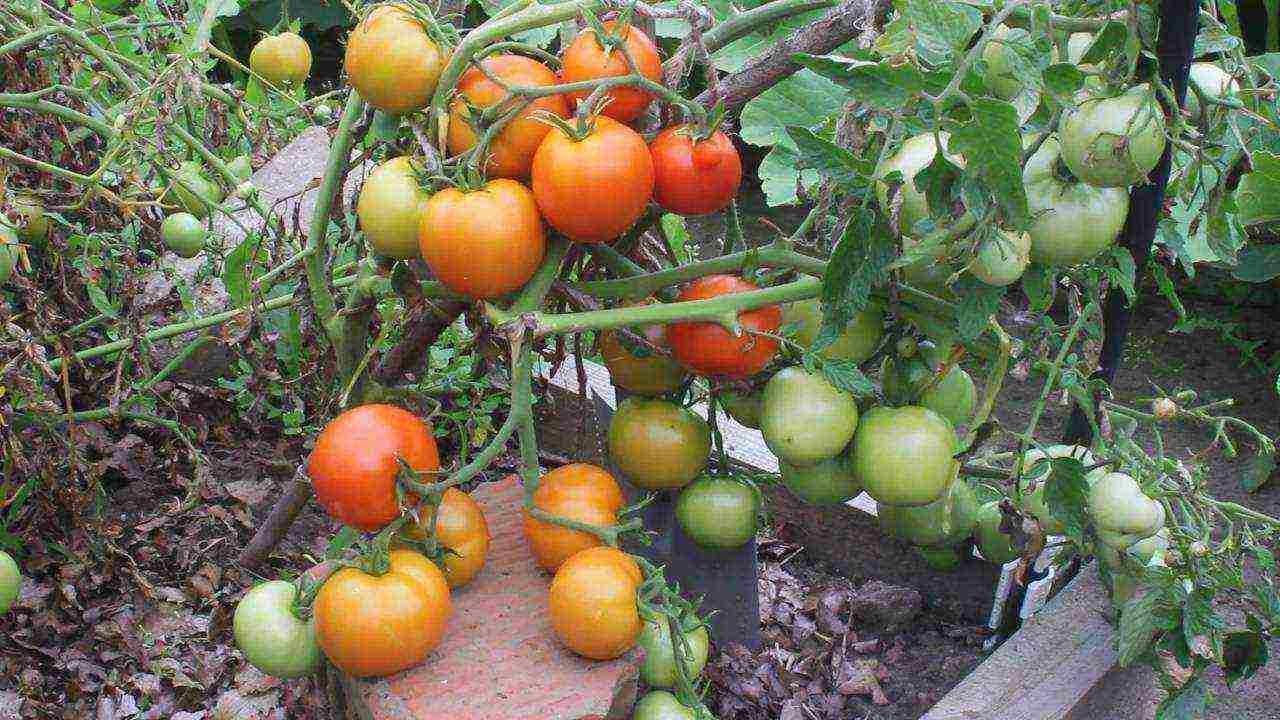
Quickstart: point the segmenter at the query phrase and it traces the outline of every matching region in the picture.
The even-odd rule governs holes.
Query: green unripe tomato
[[[663,617],[646,620],[637,644],[646,653],[640,669],[641,680],[647,685],[654,688],[673,688],[677,683],[677,669],[674,650],[667,619]],[[708,659],[709,645],[709,636],[705,625],[683,632],[688,650],[684,656],[685,674],[691,678],[697,678],[701,673]]]
[[[1049,266],[1070,266],[1088,261],[1113,244],[1122,228],[1129,209],[1129,194],[1124,188],[1097,188],[1070,176],[1061,160],[1061,145],[1056,137],[1050,137],[1024,165],[1023,180],[1033,221],[1029,230],[1032,262]]]
[[[1165,512],[1163,506],[1157,501],[1147,496],[1136,481],[1128,474],[1112,472],[1106,474],[1094,483],[1089,492],[1089,511],[1096,527],[1099,539],[1105,544],[1117,550],[1125,550],[1137,542],[1154,534],[1165,524]]]
[[[873,304],[856,314],[846,325],[844,329],[831,344],[816,353],[829,360],[849,360],[859,364],[871,357],[884,337],[884,312],[882,307]],[[796,324],[795,341],[806,347],[812,347],[821,330],[823,317],[823,306],[817,298],[787,303],[783,308],[783,321],[785,325]]]
[[[1158,104],[1153,101],[1147,92],[1127,93],[1116,97],[1085,100],[1073,111],[1063,117],[1059,132],[1062,148],[1062,157],[1073,175],[1094,187],[1122,187],[1142,182],[1157,163],[1166,144],[1164,115]]]
[[[1007,286],[1021,278],[1030,262],[1031,239],[1028,233],[1008,231],[1002,229],[982,243],[969,267],[969,272],[979,280],[988,285],[999,287]]]
[[[167,248],[179,256],[185,258],[191,258],[197,255],[204,249],[207,236],[207,232],[204,227],[202,221],[190,213],[179,212],[167,216],[161,225],[161,234],[162,240]]]
[[[682,529],[696,544],[709,549],[734,549],[748,543],[756,535],[758,522],[758,500],[754,489],[734,479],[719,477],[701,477],[682,490],[676,504],[675,515]]]
[[[232,159],[228,164],[228,168],[239,181],[246,181],[251,178],[253,171],[249,155],[239,155]]]
[[[632,720],[695,720],[695,714],[693,710],[685,706],[672,694],[664,690],[655,690],[648,693],[637,702],[633,711]]]
[[[1210,98],[1219,99],[1236,94],[1239,90],[1239,84],[1233,77],[1213,62],[1198,62],[1191,65],[1189,79],[1193,82]],[[1193,121],[1199,123],[1201,119],[1201,111],[1199,97],[1193,90],[1189,88],[1185,99],[1185,109],[1190,115]]]
[[[909,236],[914,225],[930,215],[926,194],[914,182],[915,175],[932,163],[938,149],[933,133],[922,133],[905,140],[900,148],[875,169],[875,178],[883,178],[895,170],[902,174],[902,201],[899,213],[899,229],[902,234]],[[878,201],[887,214],[890,208],[890,184],[877,180],[875,187]],[[964,167],[965,161],[963,157],[947,151],[950,134],[942,131],[939,135],[947,159],[959,167]]]
[[[666,490],[684,487],[706,468],[711,447],[711,435],[708,423],[691,411],[667,400],[630,397],[621,402],[610,423],[607,438],[610,457],[632,483],[647,490]]]
[[[800,367],[787,367],[775,374],[765,386],[761,414],[761,431],[770,450],[781,460],[796,466],[809,466],[838,455],[852,439],[858,423],[858,408],[852,396],[834,386],[819,373],[811,373]]]
[[[1017,559],[1021,556],[1021,551],[1013,546],[1011,536],[1001,532],[1000,529],[1003,519],[999,501],[992,501],[981,506],[975,536],[979,551],[988,562],[1002,565]]]
[[[7,226],[0,225],[0,285],[7,283],[12,276],[18,261],[18,240],[16,232]]]
[[[1024,63],[1018,62],[1017,52],[1006,43],[1012,41],[1025,40],[1027,33],[1023,30],[999,26],[992,34],[990,39],[983,49],[982,57],[986,65],[985,83],[989,91],[997,97],[1006,100],[1012,100],[1026,89],[1028,78],[1023,70]]]
[[[962,559],[958,548],[952,547],[916,547],[914,551],[933,569],[940,572],[948,572],[958,567]]]
[[[266,674],[282,678],[298,678],[315,673],[320,667],[321,651],[317,643],[313,619],[301,620],[292,611],[297,591],[293,583],[277,580],[260,584],[249,590],[237,605],[233,619],[233,632],[237,646],[251,664]]]
[[[0,615],[6,614],[20,595],[22,577],[19,568],[15,560],[6,552],[0,549]]]
[[[860,421],[853,440],[852,457],[854,471],[863,482],[865,491],[880,504],[907,506],[927,505],[941,498],[955,477],[959,464],[953,457],[957,444],[953,428],[947,420],[933,411],[918,405],[899,408],[877,407],[867,412]]]
[[[12,206],[21,218],[16,229],[18,238],[25,243],[37,247],[43,245],[48,236],[50,228],[50,221],[46,214],[43,206],[38,199],[28,196],[19,196],[13,200]]]
[[[1169,536],[1169,531],[1167,527],[1161,527],[1156,533],[1135,543],[1125,551],[1146,566],[1156,560],[1162,563],[1164,554],[1168,549],[1170,541]],[[1196,554],[1196,544],[1204,545],[1198,541],[1192,544],[1192,553]]]
[[[944,378],[920,395],[919,404],[933,410],[944,417],[954,425],[966,424],[972,415],[976,402],[976,390],[974,382],[969,374],[957,365],[953,365]]]
[[[325,103],[319,103],[314,108],[312,112],[316,119],[322,122],[330,120],[333,116],[334,112],[332,107]]]
[[[755,429],[759,429],[763,402],[763,393],[760,389],[750,393],[725,392],[718,395],[718,401],[721,406],[730,417],[744,427]]]
[[[780,460],[779,465],[780,476],[783,483],[792,493],[805,502],[814,505],[833,505],[843,503],[857,496],[862,490],[861,482],[853,471],[848,452],[807,467],[797,467]]]
[[[1060,518],[1051,513],[1044,499],[1044,490],[1052,475],[1052,468],[1048,472],[1031,479],[1027,477],[1036,465],[1054,458],[1074,457],[1087,467],[1096,463],[1094,457],[1088,448],[1080,446],[1056,445],[1046,447],[1043,452],[1037,448],[1032,448],[1025,453],[1023,460],[1023,476],[1019,479],[1020,499],[1020,509],[1037,520],[1045,533],[1055,535],[1065,534],[1065,527]],[[1103,474],[1099,469],[1090,472],[1086,477],[1091,483]]]
[[[919,507],[909,507],[890,505],[877,505],[877,517],[880,528],[883,533],[917,546],[940,546],[957,534],[954,496],[949,492],[934,502]]]
[[[174,181],[172,185],[172,194],[177,203],[187,212],[202,219],[208,215],[209,207],[200,199],[203,198],[210,205],[218,205],[225,197],[222,187],[205,175],[201,163],[194,161],[183,161],[174,173]]]

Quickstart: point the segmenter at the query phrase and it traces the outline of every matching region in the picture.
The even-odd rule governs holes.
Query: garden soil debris
[[[904,720],[917,718],[980,662],[983,629],[948,626],[930,617],[925,600],[917,591],[872,580],[858,586],[848,580],[804,565],[802,558],[779,562],[767,560],[795,556],[794,547],[779,548],[767,542],[761,545],[762,567],[759,583],[763,644],[755,653],[738,644],[718,649],[706,672],[712,686],[710,705],[722,720],[834,720],[853,717],[875,720]]]

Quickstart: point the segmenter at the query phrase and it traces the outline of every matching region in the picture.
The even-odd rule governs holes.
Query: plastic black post
[[[1180,109],[1185,101],[1190,66],[1194,56],[1194,44],[1198,32],[1199,0],[1162,0],[1157,52],[1162,80],[1172,88]],[[1130,251],[1136,266],[1135,285],[1140,288],[1144,278],[1163,204],[1171,167],[1172,145],[1167,145],[1156,167],[1149,175],[1147,184],[1136,186],[1131,191],[1129,212],[1120,237],[1121,245]],[[1094,375],[1112,385],[1120,365],[1131,319],[1132,308],[1122,290],[1112,287],[1106,297],[1103,312],[1105,334],[1099,369]],[[1091,437],[1091,426],[1082,409],[1076,405],[1064,431],[1064,442],[1071,444],[1087,444]]]

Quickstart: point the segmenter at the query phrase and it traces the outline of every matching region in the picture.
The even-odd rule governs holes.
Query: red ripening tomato
[[[396,487],[400,458],[416,471],[426,473],[438,471],[440,466],[437,447],[429,426],[413,414],[401,408],[383,404],[369,404],[347,410],[329,423],[320,434],[308,462],[308,474],[312,479],[317,499],[329,515],[345,524],[366,532],[377,531],[400,515]]]
[[[698,374],[722,376],[735,379],[745,378],[762,370],[778,351],[779,343],[775,339],[751,334],[747,331],[776,333],[781,325],[782,313],[778,305],[771,305],[738,313],[738,319],[743,329],[743,335],[736,337],[719,324],[712,322],[682,322],[670,324],[667,331],[668,340],[675,358]],[[677,302],[709,299],[723,295],[758,290],[757,286],[735,275],[712,275],[693,281],[680,293]]]
[[[736,195],[742,178],[742,166],[738,152],[729,137],[717,130],[708,138],[695,142],[691,137],[694,127],[686,124],[669,127],[661,132],[650,144],[655,176],[655,201],[667,211],[682,215],[703,215],[713,213],[726,207]]]
[[[601,78],[625,76],[631,73],[625,54],[619,50],[606,50],[598,40],[594,30],[586,29],[579,34],[563,53],[561,77],[565,84]],[[624,45],[642,75],[655,82],[662,82],[662,64],[656,46],[645,32],[628,24]],[[653,94],[634,86],[620,86],[608,90],[605,94],[610,100],[603,111],[604,115],[623,122],[628,122],[640,116],[653,99]],[[571,93],[570,97],[574,105],[587,98],[591,93],[585,90]],[[604,23],[605,31],[613,36],[617,27],[616,20]]]
[[[534,156],[531,184],[540,211],[549,224],[574,241],[591,243],[612,241],[637,221],[643,213],[653,193],[654,175],[652,159],[643,138],[629,127],[607,117],[598,117],[590,132],[579,141],[557,128],[547,134]]]
[[[533,118],[533,114],[540,110],[562,117],[569,117],[569,106],[564,94],[536,98],[497,134],[488,147],[490,157],[485,171],[490,177],[525,178],[530,174],[533,156],[542,140],[550,130],[550,126]],[[502,103],[509,97],[507,91],[478,68],[472,66],[460,78],[457,86],[458,94],[451,103],[448,133],[448,149],[451,154],[457,155],[471,148],[477,141],[476,131],[467,121],[467,102],[478,109],[486,109]],[[519,55],[501,54],[485,58],[481,64],[488,73],[514,86],[541,87],[557,84],[557,78],[554,72],[539,62]]]

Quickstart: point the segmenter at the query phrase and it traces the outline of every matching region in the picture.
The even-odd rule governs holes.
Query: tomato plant
[[[650,396],[663,395],[674,392],[684,384],[689,374],[675,360],[658,352],[662,350],[669,351],[665,325],[650,325],[636,329],[653,348],[641,347],[632,339],[623,337],[618,331],[605,331],[600,334],[598,342],[599,352],[615,386],[636,394]]]
[[[173,173],[172,193],[178,205],[188,213],[202,219],[209,215],[211,206],[217,206],[226,196],[220,185],[206,176],[202,164],[196,161],[183,161]]]
[[[314,618],[304,620],[295,614],[294,606],[298,595],[297,588],[289,582],[277,580],[258,584],[248,591],[236,605],[232,623],[236,644],[250,664],[269,675],[282,678],[294,678],[313,674],[320,668],[322,657],[316,637]]]
[[[544,232],[533,195],[524,185],[510,179],[496,179],[475,190],[448,188],[435,193],[424,205],[418,231],[419,249],[424,260],[441,282],[458,293],[480,299],[491,299],[511,292],[524,285],[542,262],[546,247]]]
[[[776,306],[767,306],[738,314],[737,321],[745,330],[737,336],[714,322],[682,322],[670,324],[667,333],[674,357],[694,372],[705,375],[720,375],[731,378],[743,378],[760,371],[777,353],[778,341],[772,337],[752,333],[776,333],[781,323],[781,310]],[[679,295],[678,301],[701,300],[756,290],[756,286],[738,277],[725,275],[711,275],[690,283]]]
[[[419,553],[401,549],[389,551],[387,572],[377,575],[350,567],[339,570],[326,581],[315,598],[314,615],[316,638],[321,649],[336,667],[356,677],[377,677],[391,674],[419,664],[442,640],[452,609],[448,582],[439,568]]]
[[[880,345],[885,333],[884,309],[879,304],[870,306],[854,315],[830,344],[817,351],[820,356],[829,360],[845,360],[861,363],[869,359]],[[824,311],[820,302],[816,299],[787,303],[783,308],[783,326],[794,326],[795,340],[806,347],[812,347],[820,334]]]
[[[555,127],[545,136],[534,155],[532,169],[532,189],[543,218],[554,228],[572,240],[586,243],[611,242],[639,220],[652,196],[654,184],[653,162],[643,138],[632,129],[608,116],[594,118],[585,134],[579,134],[566,127]]]
[[[683,215],[704,215],[716,212],[726,207],[736,196],[742,177],[741,160],[737,150],[727,135],[717,130],[706,138],[696,138],[697,127],[685,124],[667,127],[650,142],[655,178],[654,201],[667,211]]]
[[[706,421],[691,411],[666,400],[656,399],[627,398],[620,403],[611,420],[607,433],[607,441],[610,458],[632,483],[646,490],[671,490],[683,487],[699,475],[706,466],[711,448],[711,433]]]
[[[388,4],[374,7],[348,36],[343,65],[353,88],[370,104],[389,114],[401,114],[424,107],[434,91],[445,62],[445,56],[438,43],[429,36],[426,27],[410,8],[402,5]]]
[[[1026,163],[1023,173],[1029,209],[1037,215],[1029,230],[1031,245],[1030,255],[1034,262],[1046,265],[1073,265],[1090,260],[1115,242],[1129,210],[1129,195],[1124,189],[1095,187],[1075,179],[1061,159],[1061,146],[1056,138],[1049,138]]]
[[[750,541],[756,534],[759,513],[757,490],[738,480],[724,477],[702,477],[682,490],[676,504],[675,515],[683,531],[699,545],[713,549],[725,550],[739,547]]]
[[[560,566],[551,584],[549,604],[552,628],[564,644],[579,655],[596,660],[608,660],[621,656],[634,646],[642,631],[642,623],[638,612],[636,592],[643,579],[640,568],[630,556],[612,547],[592,547],[576,553]]]
[[[30,196],[18,196],[11,204],[18,217],[15,226],[19,238],[22,242],[37,246],[44,244],[48,237],[51,226],[51,221],[47,216],[43,205],[38,199]]]
[[[958,464],[952,457],[956,449],[956,438],[950,422],[931,410],[916,405],[897,408],[879,407],[869,411],[860,419],[852,444],[852,461],[855,472],[863,481],[866,492],[879,502],[888,505],[915,506],[927,505],[941,497],[954,478]]]
[[[857,496],[862,490],[862,481],[851,468],[851,460],[846,452],[838,456],[824,460],[809,466],[794,466],[780,459],[780,479],[790,491],[805,502],[816,505],[833,505],[843,503]]]
[[[370,173],[361,190],[357,204],[357,213],[361,227],[372,250],[382,256],[395,259],[411,259],[419,256],[419,228],[424,209],[430,196],[420,185],[418,177],[422,171],[410,156],[401,156],[382,163]]]
[[[954,165],[964,165],[964,158],[951,152],[948,146],[951,134],[941,131],[935,140],[934,134],[920,134],[907,139],[896,152],[876,168],[876,178],[886,178],[892,173],[899,173],[901,185],[897,192],[901,199],[898,214],[900,230],[904,234],[910,234],[917,222],[931,215],[926,194],[916,185],[915,178],[917,174],[931,164],[938,153],[938,140],[940,139],[945,159]],[[875,186],[880,203],[886,207],[890,206],[890,184],[885,180],[878,180]]]
[[[1061,132],[1062,158],[1072,173],[1085,182],[1096,187],[1122,187],[1141,181],[1155,166],[1166,144],[1164,114],[1145,91],[1112,97],[1087,100],[1064,118]]]
[[[307,465],[307,471],[313,482],[317,499],[331,516],[344,523],[365,531],[377,531],[400,515],[396,481],[402,461],[418,473],[434,474],[440,466],[436,443],[429,427],[412,413],[390,405],[371,404],[357,407],[343,413],[330,422],[319,435]]]

